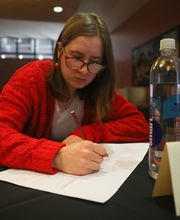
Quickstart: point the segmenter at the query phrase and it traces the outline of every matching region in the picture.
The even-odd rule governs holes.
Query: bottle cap
[[[171,38],[165,38],[167,39],[162,39],[160,42],[160,51],[164,49],[175,49],[175,39]]]

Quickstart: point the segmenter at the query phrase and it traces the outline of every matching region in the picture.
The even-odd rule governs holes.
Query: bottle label
[[[163,120],[166,120],[170,118],[175,118],[179,116],[180,116],[180,95],[174,95],[170,97],[164,101],[163,108]]]
[[[160,125],[154,118],[150,118],[150,139],[149,137],[150,141],[150,147],[153,147],[151,148],[158,146],[160,143],[162,139],[163,133]]]

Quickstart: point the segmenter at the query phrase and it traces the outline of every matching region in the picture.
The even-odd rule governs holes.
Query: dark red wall
[[[125,22],[116,29],[111,33],[114,52],[115,62],[117,75],[116,79],[116,87],[124,87],[131,86],[132,80],[132,49],[138,46],[156,36],[178,25],[180,25],[180,0],[151,0],[139,10]]]

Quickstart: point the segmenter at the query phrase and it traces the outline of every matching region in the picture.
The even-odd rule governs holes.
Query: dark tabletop
[[[141,219],[150,220],[169,220],[180,219],[180,217],[176,217],[173,196],[169,196],[153,198],[151,197],[154,184],[154,180],[148,175],[148,169],[147,154],[144,159],[133,172],[110,200],[103,204],[54,194],[31,189],[14,185],[6,182],[0,181],[0,219],[3,220],[21,219],[26,220],[44,219],[57,220],[96,220],[100,219],[104,220],[108,219],[109,220],[119,219],[124,220]],[[0,166],[0,171],[7,169]]]

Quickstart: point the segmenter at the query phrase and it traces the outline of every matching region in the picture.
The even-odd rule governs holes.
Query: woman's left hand
[[[67,145],[74,143],[80,142],[84,140],[80,137],[76,135],[71,135],[69,136],[62,141],[62,143],[66,144]]]

